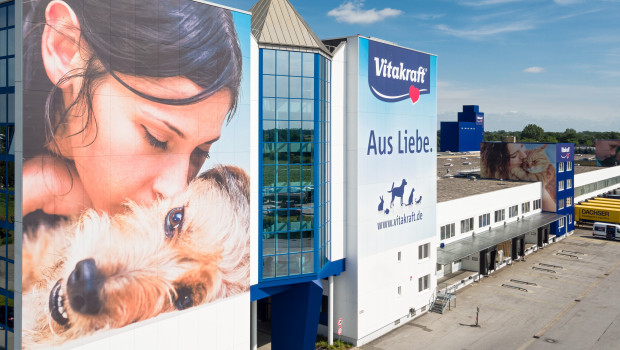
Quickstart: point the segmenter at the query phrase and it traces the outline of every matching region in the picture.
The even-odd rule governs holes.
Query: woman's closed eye
[[[143,125],[141,126],[143,127],[145,134],[145,138],[148,143],[153,147],[157,149],[165,151],[168,147],[168,141],[163,141],[159,139],[155,136]]]
[[[195,156],[200,158],[204,160],[210,158],[210,155],[209,150],[204,150],[200,148],[196,148],[193,153],[194,153]]]

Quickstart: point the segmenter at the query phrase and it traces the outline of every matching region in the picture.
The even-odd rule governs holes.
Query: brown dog
[[[128,213],[112,217],[89,210],[75,223],[24,235],[23,248],[23,338],[25,347],[37,344],[57,344],[102,330],[117,328],[153,317],[164,312],[184,309],[249,290],[249,178],[243,170],[229,166],[220,166],[201,175],[191,183],[186,191],[172,198],[160,199],[147,208],[130,203]]]

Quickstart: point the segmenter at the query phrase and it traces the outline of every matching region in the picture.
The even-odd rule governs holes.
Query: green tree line
[[[620,132],[609,131],[607,132],[583,131],[578,132],[574,129],[568,128],[563,132],[551,132],[545,131],[540,126],[533,124],[527,124],[522,131],[507,131],[503,130],[495,131],[485,131],[485,141],[501,141],[503,136],[515,136],[518,142],[534,142],[565,143],[573,143],[577,146],[584,146],[589,147],[595,145],[595,140],[600,139],[620,139]]]
[[[578,132],[574,129],[568,128],[563,132],[547,132],[539,126],[534,124],[527,124],[522,131],[508,131],[504,130],[492,131],[485,131],[484,136],[484,141],[502,141],[503,136],[515,136],[517,142],[537,142],[560,143],[573,143],[578,147],[594,147],[596,139],[620,139],[620,132],[610,131],[605,132],[585,131]],[[437,147],[439,150],[440,142],[440,129],[437,132]],[[589,149],[582,149],[582,153],[588,153]]]

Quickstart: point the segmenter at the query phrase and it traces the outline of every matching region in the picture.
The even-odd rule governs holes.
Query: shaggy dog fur
[[[204,173],[192,182],[186,191],[172,198],[158,200],[147,208],[128,203],[128,213],[112,217],[89,210],[73,223],[66,223],[52,229],[42,227],[37,232],[25,234],[23,244],[23,327],[24,347],[57,344],[99,331],[121,327],[173,310],[179,310],[205,303],[249,290],[249,178],[243,170],[235,167],[221,166]]]

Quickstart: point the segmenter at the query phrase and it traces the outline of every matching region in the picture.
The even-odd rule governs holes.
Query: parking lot
[[[398,329],[360,348],[366,350],[399,349],[620,349],[620,260],[620,242],[591,238],[591,229],[577,229],[573,235],[526,257],[526,261],[516,262],[457,292],[456,306],[444,314],[428,313],[403,325]],[[479,308],[479,326],[475,326],[477,308]]]

